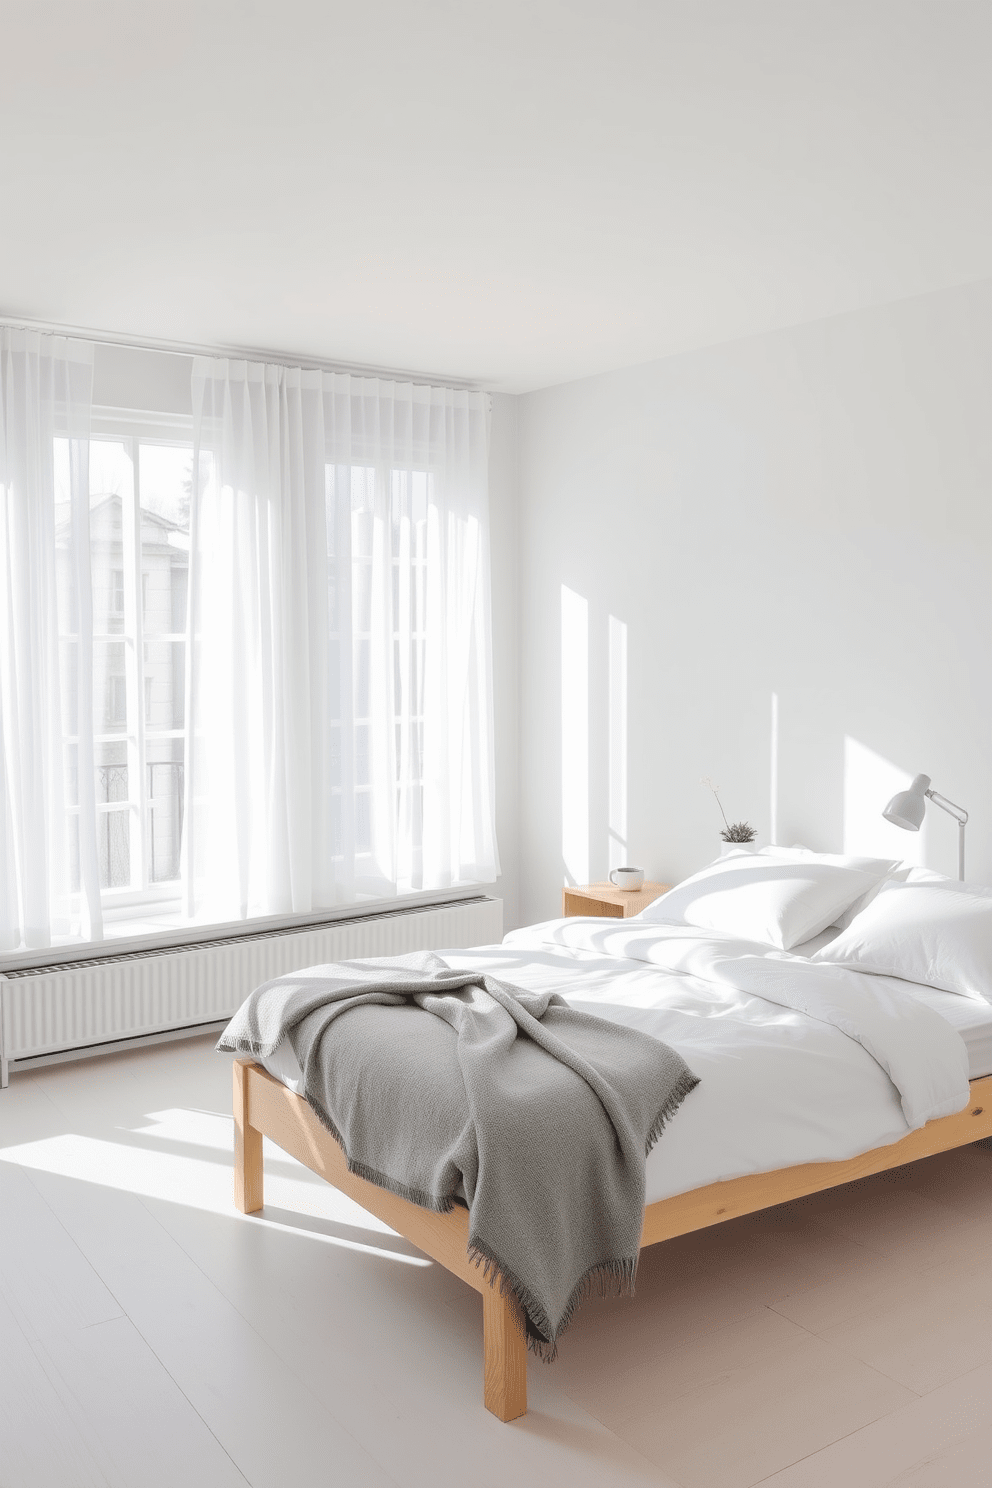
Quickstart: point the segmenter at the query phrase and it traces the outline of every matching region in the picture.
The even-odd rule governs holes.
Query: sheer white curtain
[[[0,327],[0,771],[0,948],[43,947],[70,933],[100,939],[102,927],[95,832],[92,696],[92,611],[89,522],[88,446],[92,385],[92,346],[65,338]]]
[[[193,367],[194,467],[201,474],[193,511],[188,653],[190,657],[184,867],[188,914],[211,919],[304,911],[374,895],[492,880],[499,872],[494,827],[488,527],[488,403],[482,394],[243,362],[198,358]]]

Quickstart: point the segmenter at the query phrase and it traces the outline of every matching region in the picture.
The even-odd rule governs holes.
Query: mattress
[[[646,1202],[650,1203],[713,1182],[805,1162],[836,1161],[900,1140],[908,1130],[895,1086],[872,1057],[837,1029],[763,999],[637,960],[541,942],[541,926],[510,935],[502,945],[439,952],[452,966],[486,971],[512,984],[557,990],[573,1007],[651,1033],[677,1048],[702,1080],[647,1158]],[[992,1073],[992,1005],[881,976],[872,981],[890,985],[898,998],[910,997],[954,1028],[965,1044],[969,1078]],[[291,1046],[286,1040],[263,1064],[271,1075],[299,1094],[302,1075]],[[811,955],[823,939],[799,949]]]
[[[992,1074],[992,1006],[963,996],[890,978],[878,978],[898,985],[903,992],[937,1012],[956,1029],[963,1039],[967,1050],[970,1079]]]

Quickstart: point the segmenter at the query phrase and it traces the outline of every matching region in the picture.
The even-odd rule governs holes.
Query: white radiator
[[[499,943],[502,937],[502,900],[481,896],[442,904],[343,919],[288,930],[251,933],[178,948],[123,952],[92,959],[11,971],[0,977],[0,1086],[19,1062],[115,1045],[228,1020],[247,995],[262,982],[305,966],[348,958],[399,954],[415,950]]]

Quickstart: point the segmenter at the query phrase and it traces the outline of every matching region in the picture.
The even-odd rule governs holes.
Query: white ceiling
[[[462,378],[517,391],[992,275],[992,3],[976,0],[415,0],[137,3],[133,0],[0,0],[0,314],[117,333],[271,351]]]

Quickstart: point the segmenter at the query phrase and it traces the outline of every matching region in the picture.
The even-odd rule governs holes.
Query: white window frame
[[[325,483],[327,470],[345,468],[372,474],[373,482],[382,482],[390,507],[393,499],[393,482],[396,475],[422,475],[429,486],[433,473],[429,465],[395,465],[365,459],[357,452],[349,462],[337,460],[329,450],[325,455]],[[397,617],[403,602],[403,558],[389,551],[390,584],[394,574],[399,574],[399,606],[394,616],[390,638],[393,655],[401,639],[401,631],[397,627]],[[355,852],[353,859],[356,879],[374,882],[374,850]],[[408,573],[414,585],[418,572],[426,589],[427,557],[426,548],[410,558]],[[353,760],[356,734],[360,727],[367,729],[371,735],[372,715],[354,712],[351,721],[352,737],[347,747]],[[353,684],[356,646],[360,643],[372,643],[372,631],[351,628],[352,654],[347,662]],[[355,571],[359,566],[371,570],[374,561],[371,553],[356,556],[352,545],[349,596],[355,591]],[[371,798],[373,787],[372,783],[359,784],[355,781],[351,793],[355,812],[360,798]],[[337,629],[328,632],[329,644],[341,647],[341,623],[340,598],[336,597],[337,611]],[[342,819],[346,807],[344,786],[337,784],[330,787],[331,798],[338,800]],[[343,770],[345,744],[343,723],[338,719],[331,725],[337,730]],[[426,645],[426,628],[411,628],[410,640],[419,645]],[[415,873],[422,871],[422,840],[413,851],[413,865]],[[425,714],[418,712],[409,715],[409,722],[422,732],[425,725]],[[423,789],[423,751],[421,747],[421,772],[408,783]],[[332,859],[338,863],[344,862],[344,853],[335,853]],[[398,795],[400,783],[396,780],[395,787]],[[327,557],[333,562],[333,553],[329,552]]]
[[[145,711],[144,577],[141,560],[141,506],[139,449],[141,445],[193,446],[193,419],[118,408],[94,407],[91,420],[91,440],[123,444],[132,464],[132,499],[121,503],[124,588],[124,631],[115,635],[94,632],[94,640],[115,640],[124,644],[127,715],[125,730],[128,776],[128,799],[119,803],[96,803],[97,816],[127,811],[131,879],[127,886],[101,888],[101,901],[105,919],[111,922],[177,911],[181,903],[180,879],[156,883],[149,880],[149,830],[151,826],[151,799],[148,793],[147,746],[149,734],[157,740],[185,738],[185,729],[156,729],[149,726]],[[120,733],[94,734],[94,746],[122,743]],[[186,641],[185,633],[169,632],[155,634],[155,642]]]

